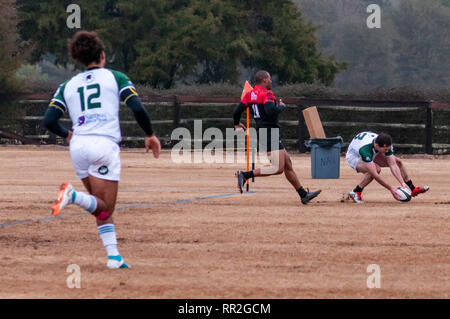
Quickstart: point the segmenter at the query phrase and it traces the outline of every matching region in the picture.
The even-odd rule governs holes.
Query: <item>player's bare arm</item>
[[[358,170],[364,173],[368,173],[381,185],[390,191],[393,196],[394,196],[397,200],[398,196],[396,192],[397,187],[393,186],[392,186],[384,180],[378,172],[376,166],[377,165],[373,162],[368,162],[368,163],[361,161],[358,165]]]
[[[394,176],[399,182],[402,187],[408,188],[408,187],[403,179],[400,169],[397,164],[396,159],[395,161],[395,156],[386,156],[386,160],[391,171]]]

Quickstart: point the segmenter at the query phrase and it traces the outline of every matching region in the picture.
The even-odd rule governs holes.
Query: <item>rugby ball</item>
[[[399,201],[403,202],[407,202],[411,200],[412,196],[411,195],[411,191],[409,188],[399,187],[401,188],[397,188],[396,192],[398,195]]]

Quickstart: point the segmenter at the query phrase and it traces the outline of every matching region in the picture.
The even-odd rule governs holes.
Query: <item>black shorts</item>
[[[278,140],[275,133],[275,129],[274,127],[274,132],[272,132],[272,128],[259,128],[257,129],[258,137],[258,141],[257,146],[258,152],[262,152],[264,151],[269,152],[277,150],[281,150],[285,148],[281,140],[281,133],[279,129],[278,130],[278,135],[279,133]],[[272,138],[277,139],[272,141]],[[274,135],[273,137],[271,136]]]

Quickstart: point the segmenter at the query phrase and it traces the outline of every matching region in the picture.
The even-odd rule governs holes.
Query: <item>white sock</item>
[[[115,256],[119,255],[119,252],[117,248],[117,242],[114,224],[104,224],[106,225],[99,226],[98,229],[99,233],[108,256]]]
[[[96,210],[97,206],[97,202],[96,197],[85,193],[73,191],[72,196],[72,203],[73,203],[85,209],[89,212],[92,213]]]

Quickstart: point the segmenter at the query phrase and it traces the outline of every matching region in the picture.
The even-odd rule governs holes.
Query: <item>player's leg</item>
[[[374,180],[373,176],[369,173],[364,173],[364,175],[361,180],[359,184],[357,185],[362,189],[363,189],[368,185]],[[376,169],[377,169],[377,173],[380,174],[381,172],[381,167],[375,163]],[[361,166],[360,169],[362,169]]]
[[[410,179],[406,170],[405,166],[402,161],[402,160],[395,156],[394,156],[398,167],[399,167],[402,177],[405,182],[408,181],[410,181]]]
[[[77,191],[73,186],[73,185],[67,182],[63,182],[60,186],[57,199],[52,206],[52,216],[57,216],[67,205],[74,204],[84,209],[93,215],[97,209],[106,209],[106,205],[101,199],[97,198],[91,194],[91,189],[88,176],[81,179],[88,193]],[[87,169],[86,174],[87,176]]]
[[[285,162],[286,158],[285,155],[285,151],[284,149],[282,150],[274,150],[268,153],[268,156],[270,160],[270,164],[254,170],[254,177],[269,176],[274,175],[278,175],[283,173],[285,168]]]
[[[403,179],[408,186],[411,190],[413,198],[419,194],[424,193],[429,190],[429,186],[418,187],[414,186],[414,185],[407,172],[402,160],[393,154],[394,158],[400,170]],[[377,165],[381,167],[389,167],[386,156],[382,153],[378,153],[374,158],[374,163]]]
[[[243,186],[249,178],[277,175],[283,173],[285,168],[285,160],[284,147],[279,136],[279,128],[261,128],[257,130],[258,150],[262,153],[266,153],[268,158],[269,158],[270,164],[254,170],[245,172],[241,171],[237,171],[235,175],[236,175],[238,182],[238,188],[242,194],[243,190]]]
[[[270,161],[270,164],[256,169],[254,170],[245,172],[241,171],[237,171],[235,175],[236,175],[238,182],[238,188],[242,194],[245,182],[249,179],[255,177],[263,177],[267,176],[276,175],[283,173],[285,168],[285,158],[284,149],[282,150],[274,150],[267,153],[268,157]]]
[[[115,180],[109,180],[103,179],[90,175],[88,178],[91,191],[90,192],[101,203],[93,213],[93,215],[97,217],[97,225],[100,226],[112,222],[112,215],[114,211],[116,203],[118,190],[118,186],[119,182]]]
[[[286,178],[290,183],[296,190],[300,189],[302,186],[293,168],[292,162],[289,155],[286,151],[287,150],[282,150],[284,151],[285,159],[285,164],[284,173],[286,177]]]
[[[66,204],[75,204],[85,209],[96,217],[99,233],[108,254],[108,262],[107,266],[110,268],[122,268],[129,267],[124,262],[117,250],[117,243],[114,224],[111,215],[114,211],[120,177],[121,164],[120,161],[120,149],[117,144],[105,138],[95,137],[90,136],[86,138],[77,137],[71,141],[71,156],[77,176],[81,179],[84,185],[89,193],[80,192],[75,190],[69,183],[63,183],[61,192],[63,193],[61,203],[57,205],[57,214]]]
[[[73,186],[67,182],[62,183],[60,187],[60,191],[61,195],[58,195],[58,200],[53,205],[53,210],[52,215],[54,216],[58,215],[61,210],[68,204],[74,204],[86,210],[95,216],[103,211],[107,210],[106,203],[100,198],[92,195],[92,189],[90,184],[89,177],[81,179],[88,193],[83,192],[75,190]],[[65,198],[64,205],[62,205],[63,201],[64,200],[60,199],[61,196]]]
[[[292,162],[288,153],[285,149],[283,149],[285,157],[285,162],[284,173],[286,177],[286,178],[291,184],[297,192],[299,195],[303,204],[306,204],[311,200],[320,194],[321,190],[310,192],[304,189],[299,180],[293,168]]]
[[[361,159],[358,150],[353,148],[353,144],[350,144],[346,153],[346,160],[350,167],[356,171],[356,173],[362,173],[364,174],[368,172],[361,172],[361,167],[359,166],[360,171],[359,169],[358,171],[358,165]],[[348,193],[348,197],[354,201],[356,203],[360,204],[364,203],[362,199],[362,189],[358,184],[355,188]]]
[[[362,161],[359,159],[358,164],[357,162],[356,168],[357,172],[364,174],[361,180],[357,186],[350,192],[349,193],[349,197],[354,201],[357,203],[365,203],[362,199],[362,193],[365,187],[370,184],[373,180],[374,179],[372,175],[366,171],[365,167],[362,165]],[[381,172],[381,168],[379,165],[375,164],[378,174]]]
[[[105,139],[82,137],[76,136],[72,138],[70,145],[70,153],[75,172],[77,176],[82,182],[88,193],[77,191],[72,185],[67,182],[61,184],[57,199],[52,206],[52,215],[57,216],[68,204],[74,204],[86,210],[92,214],[99,210],[102,211],[106,209],[106,205],[103,200],[92,195],[92,190],[89,178],[89,170],[92,162],[98,162],[100,166],[103,160],[110,158],[118,160],[120,166],[120,160],[117,149],[108,144],[112,141],[106,140],[107,147],[101,145]]]
[[[108,262],[107,266],[110,268],[130,268],[123,260],[118,250],[115,228],[112,216],[116,204],[118,189],[118,181],[114,180],[107,180],[90,175],[86,178],[82,178],[82,182],[90,194],[74,191],[74,203],[83,208],[88,210],[87,206],[90,200],[95,200],[95,208],[90,211],[96,218],[96,221],[100,237],[106,250],[108,257]],[[83,205],[85,202],[87,205]]]
[[[426,185],[422,187],[420,186],[414,186],[413,182],[409,176],[405,166],[402,160],[394,155],[397,164],[399,168],[403,179],[410,189],[411,189],[412,195],[414,197],[429,190],[429,186]]]
[[[129,268],[118,251],[115,227],[112,216],[116,203],[121,170],[120,149],[118,145],[106,139],[101,141],[96,147],[97,152],[93,151],[90,153],[89,180],[89,185],[93,196],[100,199],[105,203],[105,207],[98,207],[94,213],[100,237],[106,250],[108,257],[107,267],[115,269],[118,268]]]
[[[102,241],[108,256],[108,260],[107,267],[112,269],[123,268],[131,268],[124,261],[119,252],[117,242],[115,227],[112,215],[113,215],[116,203],[119,182],[114,180],[108,180],[89,175],[89,183],[92,191],[92,195],[104,202],[105,206],[102,208],[98,208],[94,213],[96,216],[96,221],[100,237]]]
[[[90,187],[89,177],[88,177],[81,179],[82,182],[89,194],[92,194],[91,185]]]
[[[389,167],[386,156],[384,154],[378,153],[378,155],[377,153],[373,159],[374,163],[381,167]]]

